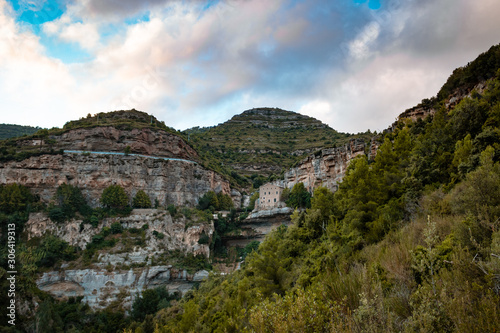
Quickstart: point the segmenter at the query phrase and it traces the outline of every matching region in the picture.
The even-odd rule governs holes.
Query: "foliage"
[[[227,194],[220,192],[216,194],[215,192],[209,191],[200,198],[198,202],[197,209],[204,210],[208,209],[212,211],[229,210],[233,207],[233,203],[231,197]]]
[[[47,267],[51,267],[59,260],[64,260],[69,261],[73,260],[77,258],[77,251],[75,247],[71,246],[65,241],[53,235],[49,235],[44,237],[40,245],[37,250],[43,254],[40,259],[37,263],[37,265]]]
[[[32,195],[30,190],[25,186],[14,183],[15,184],[0,185],[0,211],[9,214],[16,212],[20,212],[26,210],[30,205],[37,201],[36,197]]]
[[[119,234],[123,232],[123,228],[120,222],[115,222],[111,224],[110,229],[112,234]]]
[[[151,208],[151,201],[149,197],[143,190],[139,190],[136,194],[133,199],[133,207],[136,208]]]
[[[256,201],[259,197],[259,191],[256,191],[251,195],[248,208],[250,210],[254,210]]]
[[[311,200],[311,194],[308,192],[303,183],[298,183],[293,186],[288,199],[286,202],[287,206],[295,208],[309,208],[311,204],[310,202]]]
[[[125,208],[128,204],[129,199],[127,195],[122,187],[118,185],[109,185],[103,192],[101,196],[101,203],[106,207],[113,209],[121,209]]]
[[[148,314],[154,314],[158,311],[169,306],[170,302],[173,300],[179,299],[179,294],[175,293],[170,294],[165,287],[158,287],[156,288],[143,290],[140,297],[136,297],[132,305],[131,316],[133,320],[139,321],[143,321]]]
[[[91,215],[92,211],[88,205],[79,188],[68,184],[61,184],[57,189],[54,198],[56,205],[49,207],[49,215],[51,219],[58,222],[62,222],[64,220],[73,218],[77,212],[83,216],[87,216]]]
[[[4,124],[0,124],[0,140],[28,135],[34,134],[36,132],[41,129],[38,127],[24,126],[20,125]]]

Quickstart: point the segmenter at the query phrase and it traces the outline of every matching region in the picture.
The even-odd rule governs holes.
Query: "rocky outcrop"
[[[140,190],[144,190],[154,203],[157,199],[160,205],[174,204],[178,206],[185,205],[193,206],[197,204],[199,198],[208,191],[222,192],[226,194],[231,194],[229,182],[215,172],[204,168],[198,164],[181,161],[155,159],[146,157],[134,156],[79,154],[64,154],[62,155],[45,155],[34,157],[21,161],[12,161],[0,164],[0,184],[19,183],[29,187],[46,202],[50,201],[59,185],[65,183],[80,187],[88,202],[93,206],[98,206],[100,197],[103,190],[110,185],[115,184],[123,186],[131,199]]]
[[[181,158],[191,160],[198,160],[198,153],[180,137],[162,130],[154,130],[149,128],[122,130],[112,126],[101,126],[103,127],[81,128],[67,131],[59,135],[54,135],[50,136],[54,149],[91,151],[106,152],[124,152],[126,147],[130,145],[132,153],[155,156]],[[17,142],[19,146],[47,145],[46,142],[37,139],[35,143],[33,140],[21,140]]]
[[[83,300],[93,308],[103,308],[117,300],[126,308],[130,308],[134,298],[145,289],[164,285],[171,293],[178,292],[183,294],[193,286],[193,282],[198,282],[208,278],[208,272],[204,270],[195,272],[177,268],[169,263],[175,263],[179,258],[170,258],[163,256],[170,251],[179,251],[179,255],[190,253],[210,257],[209,244],[199,244],[198,241],[203,234],[211,237],[214,231],[213,223],[197,223],[182,217],[174,219],[165,210],[149,209],[136,209],[127,217],[106,218],[95,228],[78,220],[62,223],[54,223],[43,213],[31,214],[24,231],[28,240],[34,237],[41,237],[46,234],[51,234],[59,237],[72,245],[85,249],[94,236],[102,231],[102,229],[118,222],[125,230],[134,228],[141,231],[141,234],[129,232],[117,236],[119,240],[113,247],[100,250],[90,264],[83,265],[81,261],[64,262],[56,271],[43,273],[37,281],[38,287],[59,299],[66,299],[73,296],[84,296]],[[157,237],[160,233],[163,237]]]
[[[469,90],[463,89],[458,89],[456,90],[450,95],[445,103],[445,107],[449,110],[450,110],[454,107],[463,99],[467,97],[471,97],[473,91],[478,92],[476,93],[482,94],[486,88],[487,87],[487,83],[486,81],[482,81]]]
[[[214,229],[213,223],[195,223],[183,217],[172,219],[169,213],[163,210],[149,209],[135,209],[128,217],[122,217],[106,218],[95,228],[88,224],[83,224],[81,220],[74,220],[62,223],[56,223],[50,220],[45,213],[32,213],[25,226],[25,230],[28,240],[35,237],[41,237],[46,234],[50,233],[66,241],[71,245],[85,249],[88,243],[92,242],[92,237],[101,232],[104,227],[108,227],[117,222],[125,229],[135,228],[140,229],[147,225],[144,238],[148,239],[146,246],[127,249],[121,246],[113,249],[113,253],[102,253],[99,257],[97,266],[142,264],[147,262],[146,258],[151,259],[166,250],[180,250],[185,253],[201,254],[209,258],[210,253],[209,244],[198,244],[201,235],[204,234],[210,237],[213,233]],[[163,234],[163,239],[154,236],[155,232]]]
[[[290,217],[293,212],[293,208],[285,207],[283,208],[275,208],[267,210],[262,210],[254,211],[244,220],[239,225],[240,229],[238,233],[226,234],[223,238],[224,245],[231,247],[235,246],[242,247],[255,240],[262,241],[266,235],[277,228],[282,225],[291,226],[291,219]]]
[[[365,155],[365,144],[363,140],[355,139],[349,142],[346,146],[335,148],[323,149],[317,153],[310,155],[297,164],[298,165],[285,172],[284,179],[280,185],[291,188],[299,182],[303,183],[306,188],[311,191],[315,188],[323,185],[333,191],[336,191],[338,184],[344,176],[350,161],[356,157],[361,155]]]
[[[179,292],[184,294],[193,287],[193,283],[208,278],[208,272],[203,270],[190,275],[186,270],[175,269],[170,264],[165,266],[156,266],[124,270],[115,270],[111,271],[96,269],[66,270],[46,272],[37,280],[37,284],[40,289],[49,293],[58,299],[64,300],[70,297],[83,296],[83,301],[95,309],[103,308],[115,301],[119,301],[126,309],[130,309],[133,301],[143,290],[160,286],[165,286],[170,293]]]

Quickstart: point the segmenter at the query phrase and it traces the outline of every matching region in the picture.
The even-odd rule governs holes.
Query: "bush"
[[[29,204],[35,202],[35,197],[31,193],[30,189],[22,185],[15,183],[14,184],[0,185],[0,211],[4,212],[8,214],[16,212],[25,210]]]
[[[209,244],[210,242],[210,237],[204,232],[203,231],[199,238],[198,243],[199,244]]]
[[[121,209],[125,208],[128,204],[128,197],[124,190],[121,186],[117,185],[111,185],[103,191],[100,202],[106,207],[114,209]]]
[[[158,233],[155,229],[155,231],[153,231],[153,234],[156,238],[162,240],[160,239],[164,239],[164,237],[165,237],[163,233],[159,232]]]
[[[63,216],[62,220],[69,219],[73,218],[77,212],[84,216],[89,216],[92,210],[88,205],[79,188],[68,184],[61,184],[58,188],[54,197],[57,206],[62,212]],[[57,218],[61,221],[59,216],[59,212],[53,212]]]
[[[169,206],[168,204],[167,210],[172,217],[176,215],[177,213],[177,209],[174,205],[170,204]]]
[[[111,233],[114,234],[118,234],[123,232],[123,228],[120,222],[114,222],[111,226]]]
[[[139,190],[133,199],[133,207],[136,208],[151,208],[151,201],[149,197],[143,190]]]

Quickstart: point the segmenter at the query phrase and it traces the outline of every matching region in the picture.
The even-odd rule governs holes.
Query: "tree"
[[[303,183],[298,183],[293,186],[293,187],[290,193],[289,198],[286,202],[288,206],[296,208],[309,208],[311,205],[311,195],[306,189]]]
[[[203,210],[213,207],[213,209],[217,209],[219,206],[218,198],[216,193],[212,191],[210,191],[206,193],[199,199],[198,205],[198,209]]]
[[[229,210],[234,207],[232,200],[230,196],[221,192],[220,191],[217,195],[218,207],[216,207],[216,209],[221,210]]]
[[[0,211],[10,214],[18,211],[22,211],[26,209],[28,204],[34,202],[34,197],[31,193],[29,189],[25,186],[14,183],[15,184],[0,185]]]
[[[139,190],[133,199],[133,207],[136,208],[151,208],[151,201],[149,197],[143,190]]]
[[[118,185],[111,185],[103,191],[100,201],[106,207],[114,209],[121,209],[125,208],[128,204],[129,199],[127,195],[122,187]]]
[[[67,184],[61,184],[57,190],[54,198],[58,206],[61,210],[65,218],[70,218],[74,217],[76,212],[78,212],[83,215],[89,214],[91,210],[81,192],[80,188]]]

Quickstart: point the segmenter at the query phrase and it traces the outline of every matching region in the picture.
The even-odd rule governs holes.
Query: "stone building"
[[[268,184],[262,185],[259,189],[259,209],[268,209],[278,207],[282,197],[283,187],[270,183],[266,183]]]

